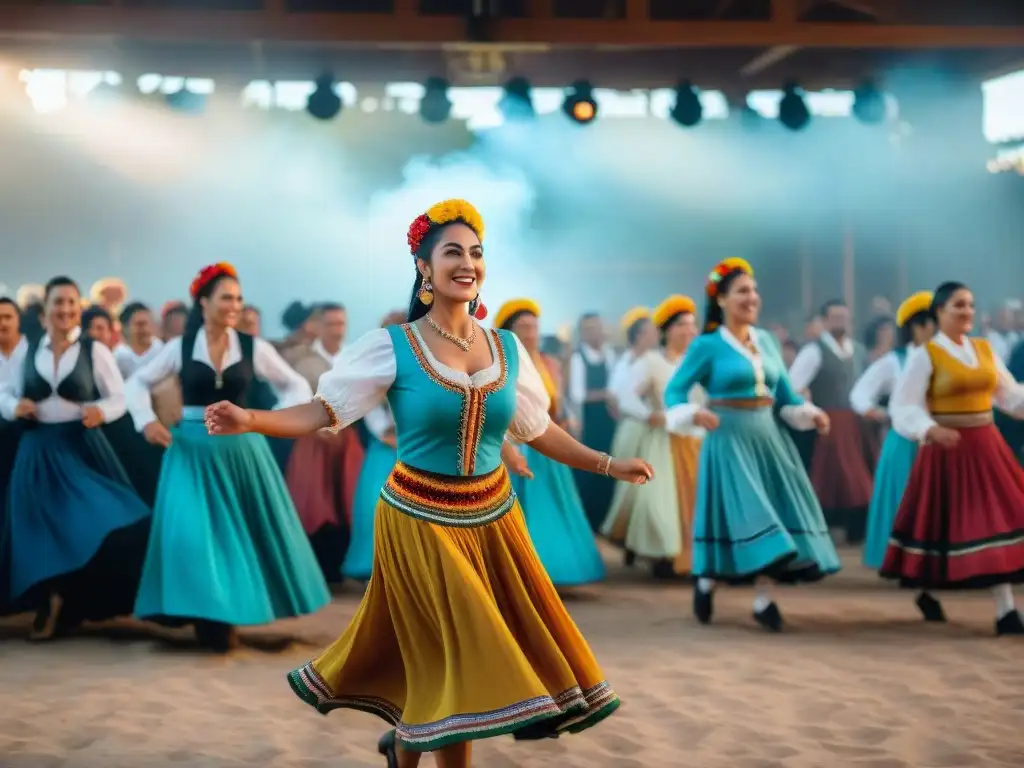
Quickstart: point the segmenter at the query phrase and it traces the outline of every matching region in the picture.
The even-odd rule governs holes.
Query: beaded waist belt
[[[985,412],[967,413],[959,413],[933,414],[932,417],[938,425],[951,428],[966,428],[984,426],[994,423],[993,411],[983,411]]]
[[[424,521],[451,527],[472,527],[484,525],[499,519],[512,508],[515,498],[507,471],[503,464],[488,474],[477,476],[451,476],[428,473],[398,462],[381,491],[382,500],[406,514]]]

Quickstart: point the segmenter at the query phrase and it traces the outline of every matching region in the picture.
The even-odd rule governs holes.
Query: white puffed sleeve
[[[16,409],[23,394],[24,368],[28,346],[20,343],[15,349],[10,358],[0,369],[0,416],[8,421],[14,421]]]
[[[822,356],[819,344],[812,342],[805,345],[798,353],[788,373],[789,379],[794,390],[799,393],[806,392],[819,373],[822,363]]]
[[[641,394],[649,391],[653,383],[652,358],[648,353],[622,371],[621,375],[615,380],[616,388],[613,393],[617,400],[622,413],[637,420],[646,421],[651,415],[653,410],[643,399]]]
[[[167,342],[159,352],[147,361],[129,377],[125,384],[125,394],[128,412],[131,416],[137,430],[141,432],[149,424],[158,420],[152,402],[151,388],[171,375],[181,372],[182,339],[178,337]]]
[[[275,408],[284,408],[308,402],[313,394],[306,379],[289,366],[272,345],[262,338],[255,338],[253,356],[254,371],[257,376],[269,383],[277,396],[278,401]]]
[[[370,410],[364,417],[364,423],[371,434],[381,441],[386,434],[393,431],[395,427],[394,421],[389,408],[383,403]]]
[[[396,376],[396,365],[394,349],[389,332],[383,328],[370,331],[350,345],[345,346],[336,364],[320,377],[315,397],[327,406],[333,415],[331,430],[336,431],[348,426],[366,415],[383,401]]]
[[[551,421],[549,413],[551,402],[543,381],[530,356],[518,338],[514,337],[518,354],[518,376],[515,383],[516,391],[516,408],[514,416],[507,433],[517,442],[528,443],[540,437],[547,429]]]
[[[890,400],[889,411],[893,428],[902,436],[913,441],[923,441],[927,433],[936,423],[932,417],[927,406],[927,393],[933,370],[930,356],[926,347],[922,346],[910,351],[905,366],[896,380]]]
[[[125,391],[125,384],[112,351],[103,344],[91,344],[91,352],[95,382],[101,398],[94,402],[89,404],[100,409],[104,416],[105,423],[110,423],[122,417],[127,409],[127,403]]]
[[[890,393],[899,373],[899,362],[895,353],[889,352],[871,364],[858,379],[850,393],[850,401],[852,409],[857,413],[862,416],[877,407],[882,397]]]
[[[994,397],[995,406],[1004,412],[1019,419],[1024,418],[1024,384],[1018,383],[1003,361],[998,356],[993,359],[996,365],[998,380],[997,387]]]

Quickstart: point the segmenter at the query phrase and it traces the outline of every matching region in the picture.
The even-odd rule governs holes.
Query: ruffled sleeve
[[[647,392],[652,385],[652,358],[649,352],[641,357],[624,371],[616,380],[616,388],[613,393],[617,400],[622,413],[637,420],[646,421],[651,415],[653,410],[643,399],[642,393]]]
[[[856,382],[850,394],[850,401],[852,409],[857,413],[863,416],[873,409],[877,408],[880,400],[885,395],[890,393],[899,371],[899,363],[895,353],[891,352],[884,355],[869,366]]]
[[[905,366],[895,382],[889,405],[889,411],[893,428],[902,436],[913,441],[923,441],[927,433],[936,423],[932,417],[927,406],[927,395],[933,369],[926,344],[909,352]]]
[[[997,371],[997,387],[994,397],[995,406],[1004,412],[1019,419],[1024,418],[1024,384],[1018,383],[1001,358],[994,357],[994,361]]]
[[[551,421],[549,413],[550,407],[550,400],[543,381],[530,356],[518,338],[510,334],[515,340],[518,358],[518,375],[515,383],[516,391],[516,408],[514,416],[507,433],[517,442],[528,443],[540,437],[547,429]]]
[[[166,343],[159,352],[150,358],[129,377],[125,384],[125,394],[128,411],[138,431],[142,431],[147,425],[158,420],[153,405],[151,391],[158,383],[182,369],[182,353],[181,338],[179,337]]]
[[[388,329],[374,329],[344,348],[338,362],[320,378],[315,398],[325,406],[332,418],[330,431],[337,431],[355,422],[382,403],[396,376],[396,364],[394,350]]]

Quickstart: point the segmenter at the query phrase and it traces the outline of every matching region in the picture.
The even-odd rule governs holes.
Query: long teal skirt
[[[7,519],[5,538],[10,556],[10,599],[17,599],[34,587],[59,577],[82,572],[117,532],[133,530],[150,517],[150,511],[133,489],[121,464],[101,429],[88,429],[76,422],[27,426],[20,439],[7,491]],[[116,588],[128,595],[119,608],[127,613],[137,583],[138,567],[145,544],[144,532],[132,537],[129,549],[134,545],[135,572],[122,574],[107,561],[101,570],[111,578],[96,580],[109,593]],[[128,561],[132,553],[111,551],[106,560]],[[94,603],[106,602],[110,595],[96,594]]]
[[[874,570],[881,569],[895,520],[918,450],[918,444],[901,436],[890,428],[884,442],[876,470],[873,493],[869,508],[863,558],[864,564]]]
[[[141,617],[206,620],[233,625],[255,625],[314,612],[330,602],[330,594],[286,488],[281,472],[263,435],[210,436],[201,420],[187,419],[172,430],[172,444],[165,453],[160,476],[149,547],[134,612]]]
[[[575,586],[601,581],[605,576],[605,568],[581,500],[570,468],[549,458],[523,445],[521,449],[534,476],[532,480],[513,475],[512,484],[523,510],[528,530],[540,560],[555,586]]]
[[[729,581],[745,581],[762,574],[784,581],[812,581],[839,570],[841,565],[820,507],[793,441],[779,428],[771,409],[741,409],[717,408],[721,426],[705,438],[700,455],[694,521],[693,575]]]
[[[353,501],[351,538],[341,569],[342,574],[347,578],[366,581],[372,574],[375,512],[382,488],[391,472],[397,459],[396,450],[371,436],[369,440],[363,464],[357,484]]]

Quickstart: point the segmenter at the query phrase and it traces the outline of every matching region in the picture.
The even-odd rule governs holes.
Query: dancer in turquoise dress
[[[381,491],[391,473],[397,459],[395,429],[394,420],[386,403],[382,403],[367,414],[363,420],[369,434],[369,442],[355,492],[352,514],[352,529],[350,542],[341,568],[342,576],[359,581],[368,581],[373,569],[373,552],[375,512]]]
[[[864,417],[879,422],[888,421],[887,413],[881,405],[881,400],[891,394],[898,376],[904,367],[909,351],[927,342],[934,333],[934,323],[930,313],[932,292],[918,292],[907,298],[899,307],[896,319],[899,330],[900,346],[878,359],[864,372],[851,391],[850,400],[853,410]],[[918,444],[902,436],[890,427],[885,438],[875,474],[873,492],[868,512],[866,536],[863,553],[863,563],[874,571],[880,569],[884,560],[895,518],[917,454]]]
[[[828,431],[828,416],[795,394],[789,382],[777,343],[771,334],[755,327],[761,303],[750,266],[743,259],[725,259],[710,273],[706,288],[708,302],[703,335],[695,340],[665,391],[666,423],[671,432],[692,424],[709,430],[700,452],[694,519],[693,574],[698,577],[694,595],[694,613],[701,623],[710,623],[713,611],[713,590],[717,579],[729,582],[755,581],[754,620],[770,631],[781,631],[783,618],[768,589],[771,581],[810,581],[840,570],[840,562],[815,495],[792,440],[777,425],[772,406],[781,405],[780,416],[796,428]],[[707,393],[708,407],[689,402],[691,388],[699,383]]]
[[[604,580],[605,569],[572,472],[568,467],[532,450],[528,445],[520,449],[531,476],[513,475],[512,483],[523,507],[528,529],[543,565],[557,587],[578,586]],[[561,380],[556,362],[539,352],[539,306],[530,299],[516,299],[507,302],[499,308],[494,320],[495,327],[514,333],[532,358],[544,384],[551,402],[550,414],[556,423],[564,419]],[[506,445],[505,452],[514,452],[516,448]]]
[[[161,468],[148,553],[134,609],[137,616],[175,623],[194,623],[200,644],[222,653],[233,646],[235,626],[256,625],[314,612],[330,602],[330,594],[265,437],[248,434],[217,440],[208,434],[202,418],[206,406],[221,399],[245,405],[256,376],[272,384],[284,404],[306,401],[313,395],[307,382],[284,362],[269,343],[234,330],[242,308],[241,290],[233,267],[219,263],[203,269],[192,283],[193,308],[183,336],[170,341],[129,379],[126,390],[131,417],[149,442],[167,447]],[[159,422],[153,410],[150,389],[175,372],[180,377],[184,407],[182,421],[170,431]]]

